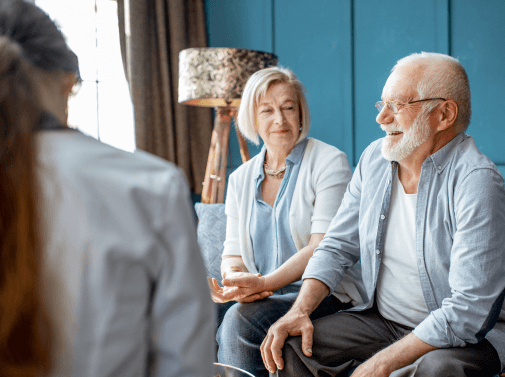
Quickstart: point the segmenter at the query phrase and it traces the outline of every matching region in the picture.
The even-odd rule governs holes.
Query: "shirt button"
[[[388,186],[390,182],[390,181],[388,178],[387,183]]]
[[[386,216],[382,215],[379,217],[383,220],[386,218],[384,217]]]
[[[377,255],[380,254],[380,250],[378,249],[376,250],[375,251]]]
[[[438,166],[438,170],[441,170],[442,168],[442,166]]]

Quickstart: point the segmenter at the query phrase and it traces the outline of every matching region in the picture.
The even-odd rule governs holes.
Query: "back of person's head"
[[[20,0],[1,0],[0,5],[0,240],[0,376],[42,376],[48,373],[51,367],[51,322],[44,307],[41,288],[41,275],[43,259],[37,210],[37,186],[35,176],[35,159],[36,153],[34,137],[45,109],[44,99],[40,97],[40,87],[67,72],[78,73],[77,57],[68,48],[62,35],[47,15],[34,5]]]
[[[466,131],[470,123],[471,115],[471,95],[468,77],[464,68],[460,62],[455,58],[441,53],[434,53],[423,52],[412,54],[401,59],[397,62],[392,71],[401,67],[408,65],[413,65],[418,66],[423,69],[422,79],[419,82],[417,90],[421,98],[439,97],[449,99],[453,99],[458,105],[458,115],[454,126],[460,131]],[[426,106],[437,106],[436,101],[425,105]]]

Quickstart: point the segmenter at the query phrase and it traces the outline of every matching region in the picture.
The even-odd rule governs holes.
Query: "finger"
[[[262,354],[262,358],[266,369],[271,373],[273,373],[276,371],[276,367],[272,354],[271,349],[271,345],[274,338],[274,335],[269,331],[264,341],[264,345]]]
[[[258,279],[255,277],[251,278],[250,276],[242,276],[244,277],[229,278],[223,279],[222,282],[223,286],[249,286],[253,284],[254,280],[252,279]]]
[[[271,348],[272,357],[277,369],[283,370],[284,364],[282,357],[282,349],[284,345],[286,339],[288,335],[286,331],[281,333],[278,332],[272,341]]]
[[[207,282],[210,289],[212,290],[214,289],[213,284],[212,278],[208,277],[207,278]]]
[[[313,336],[313,327],[311,323],[309,324],[311,325],[304,326],[301,330],[302,334],[302,349],[305,356],[310,357],[312,356]]]
[[[264,291],[259,293],[260,297],[259,299],[263,299],[271,296],[272,294],[273,296],[273,292],[269,291]]]
[[[231,288],[233,289],[228,289],[222,292],[223,299],[232,300],[240,299],[249,295],[245,294],[244,294],[240,288]]]
[[[243,303],[248,303],[253,302],[261,298],[260,297],[258,294],[254,294],[250,296],[249,296],[239,299],[235,300],[238,302]]]

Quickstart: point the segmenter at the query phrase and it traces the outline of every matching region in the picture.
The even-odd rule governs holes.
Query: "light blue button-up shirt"
[[[296,145],[286,159],[286,170],[277,194],[273,207],[262,200],[262,191],[261,186],[265,176],[263,164],[259,165],[256,181],[255,197],[253,201],[250,227],[250,231],[256,268],[262,275],[266,275],[276,270],[291,257],[298,252],[291,233],[289,218],[289,213],[299,171],[308,139],[304,139]],[[299,291],[301,284],[301,280],[276,291],[280,294]],[[265,158],[266,149],[264,145],[260,154],[263,162]]]
[[[451,141],[424,161],[418,185],[416,213],[416,245],[417,263],[422,290],[429,314],[412,332],[423,341],[438,348],[458,347],[488,339],[498,352],[503,368],[505,364],[505,311],[503,306],[505,294],[505,193],[504,180],[496,166],[478,150],[472,137],[460,133]],[[303,278],[315,278],[325,283],[331,292],[343,277],[346,269],[361,258],[362,274],[366,292],[364,303],[349,310],[358,311],[372,308],[382,256],[391,195],[391,186],[398,163],[385,160],[381,152],[382,138],[370,145],[363,153],[339,209],[326,234],[307,266]]]

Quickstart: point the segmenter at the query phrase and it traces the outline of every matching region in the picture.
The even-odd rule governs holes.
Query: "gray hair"
[[[265,96],[270,86],[275,83],[285,83],[294,87],[296,91],[300,116],[300,123],[302,129],[298,138],[297,143],[306,138],[310,128],[310,116],[308,104],[305,94],[305,88],[295,75],[290,69],[279,67],[270,67],[256,72],[249,78],[244,89],[237,117],[237,121],[240,132],[249,140],[258,146],[259,142],[259,137],[255,127],[256,123],[256,111],[258,102],[261,97]]]
[[[460,62],[455,58],[445,54],[437,53],[422,52],[412,54],[399,60],[393,68],[392,72],[397,68],[411,64],[419,66],[423,68],[423,72],[422,77],[418,85],[417,90],[421,98],[440,97],[448,99],[452,99],[458,104],[458,115],[454,126],[460,131],[466,131],[470,123],[471,115],[471,95],[468,77],[464,68]],[[437,107],[437,102],[429,102],[423,105],[431,109]]]

